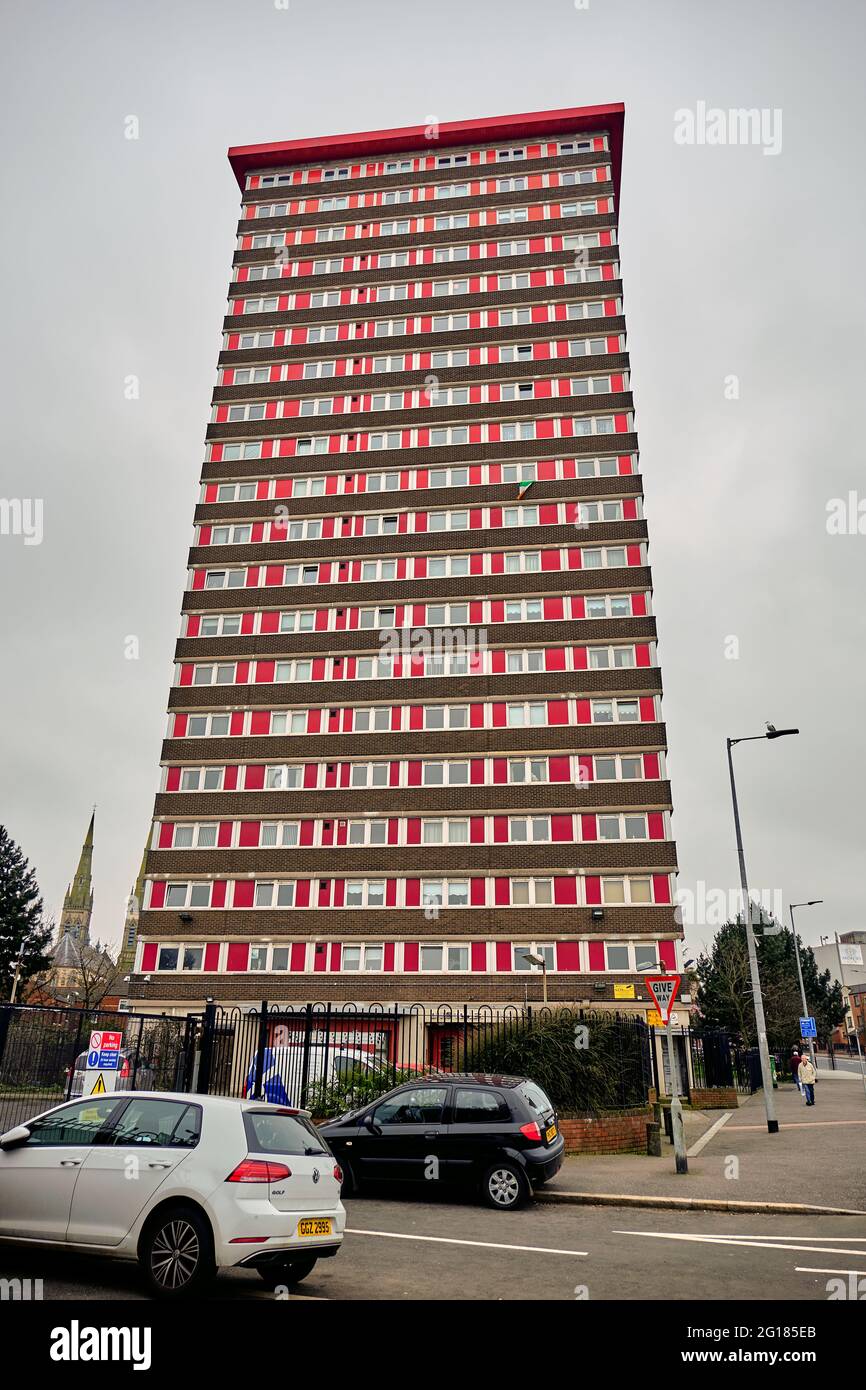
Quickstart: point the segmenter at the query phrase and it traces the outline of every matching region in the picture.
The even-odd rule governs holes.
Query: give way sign
[[[661,976],[644,976],[644,983],[654,999],[659,1013],[665,1025],[669,1022],[672,1008],[678,992],[681,981],[681,976],[676,974]]]

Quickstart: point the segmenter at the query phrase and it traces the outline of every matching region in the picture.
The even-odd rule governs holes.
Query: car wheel
[[[503,1161],[492,1166],[485,1175],[482,1186],[482,1197],[487,1205],[498,1210],[514,1210],[524,1204],[528,1196],[528,1186],[524,1174],[515,1164]]]
[[[349,1162],[341,1158],[338,1161],[343,1173],[343,1181],[341,1191],[341,1196],[353,1196],[358,1194],[359,1190],[359,1185],[354,1170]]]
[[[308,1256],[291,1262],[283,1266],[271,1266],[258,1268],[258,1272],[268,1289],[273,1290],[282,1285],[291,1286],[299,1283],[311,1273],[317,1261],[317,1256]]]
[[[201,1292],[215,1276],[212,1234],[208,1221],[200,1211],[190,1205],[168,1209],[147,1227],[139,1249],[139,1260],[151,1293],[160,1298],[177,1299]]]

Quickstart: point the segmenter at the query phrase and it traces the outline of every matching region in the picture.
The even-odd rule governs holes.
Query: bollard
[[[647,1144],[647,1155],[653,1157],[662,1157],[661,1131],[661,1127],[659,1123],[655,1122],[648,1122],[646,1126]]]

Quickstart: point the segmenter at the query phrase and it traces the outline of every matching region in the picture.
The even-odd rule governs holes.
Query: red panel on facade
[[[499,941],[495,945],[496,970],[499,972],[510,972],[512,968],[512,952],[511,943]]]
[[[248,966],[249,950],[248,943],[233,943],[228,944],[227,953],[227,972],[245,972]]]
[[[257,821],[241,821],[239,828],[239,836],[238,843],[240,847],[257,847],[259,842],[260,830],[260,823]]]
[[[207,972],[214,972],[218,970],[219,966],[220,947],[219,943],[209,943],[205,946],[204,959],[204,970]]]
[[[588,952],[589,970],[593,972],[605,971],[605,952],[604,943],[600,941],[590,941],[588,944]]]
[[[254,882],[250,880],[236,880],[234,883],[232,905],[235,908],[249,908],[253,907],[254,901]]]
[[[557,906],[568,906],[575,905],[577,901],[577,881],[575,876],[558,876],[553,879],[554,901]]]
[[[665,940],[658,943],[659,958],[661,963],[669,971],[676,972],[676,949],[675,942],[671,940]]]
[[[578,941],[561,941],[556,943],[556,968],[561,971],[580,971],[580,947]]]
[[[294,942],[291,947],[290,958],[290,970],[293,972],[304,972],[306,961],[306,944],[302,942]]]
[[[157,943],[149,942],[144,944],[143,948],[141,965],[142,971],[148,973],[156,970],[158,951]]]
[[[403,948],[403,968],[404,972],[417,972],[419,967],[419,943],[413,942],[406,942]]]
[[[667,904],[671,903],[670,881],[668,874],[653,874],[653,882],[654,902],[662,904]]]

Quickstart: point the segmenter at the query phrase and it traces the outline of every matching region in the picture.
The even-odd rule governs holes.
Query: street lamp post
[[[548,1004],[546,959],[542,953],[534,953],[531,951],[523,952],[523,958],[528,962],[541,968],[543,979],[543,1003],[545,1006]]]
[[[789,910],[790,914],[800,992],[804,1018],[808,1018],[809,1014],[804,985],[800,955],[795,924],[794,913],[795,909],[820,904],[824,900],[810,900],[803,903],[789,904]],[[807,1039],[812,1067],[817,1071],[814,1043],[814,1039],[810,1035]]]
[[[758,1043],[768,1134],[778,1133],[772,1089],[772,1082],[755,938],[751,918],[751,908],[737,798],[732,753],[733,747],[742,742],[760,739],[773,739],[799,733],[797,729],[776,730],[774,726],[768,725],[766,734],[726,740],[737,849],[739,865],[744,916]]]

